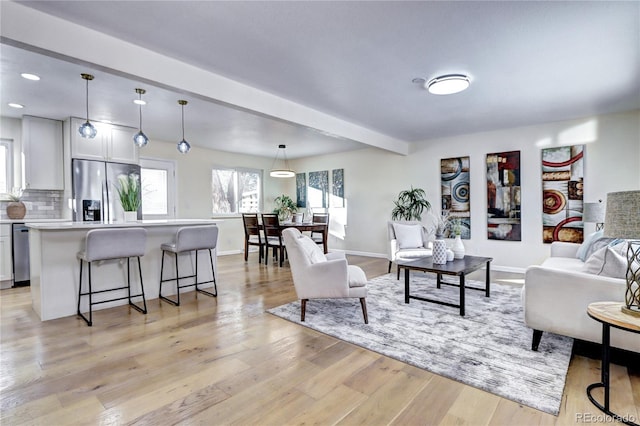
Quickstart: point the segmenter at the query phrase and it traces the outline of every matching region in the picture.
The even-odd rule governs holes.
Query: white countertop
[[[18,219],[0,219],[0,224],[26,223],[42,223],[63,222],[69,222],[69,220],[67,219],[33,219],[25,217],[26,218]]]
[[[107,228],[130,227],[143,227],[182,226],[190,226],[215,224],[223,221],[216,219],[168,219],[166,220],[141,220],[130,222],[84,222],[62,221],[34,222],[24,221],[27,227],[31,229],[43,231],[52,230],[66,230],[89,229]]]

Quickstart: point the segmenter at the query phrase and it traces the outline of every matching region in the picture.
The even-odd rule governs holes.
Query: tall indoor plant
[[[404,190],[399,193],[397,198],[394,202],[395,206],[392,211],[392,220],[416,220],[420,221],[422,218],[422,214],[425,209],[429,212],[431,206],[428,200],[426,200],[426,192],[420,188],[415,188],[412,187],[408,190]]]
[[[121,205],[125,213],[124,220],[127,221],[133,221],[137,220],[137,212],[141,204],[141,189],[138,175],[133,173],[128,175],[122,175],[118,176],[119,185],[116,187]]]

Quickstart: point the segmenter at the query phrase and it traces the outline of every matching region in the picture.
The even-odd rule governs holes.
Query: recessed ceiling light
[[[24,108],[24,105],[16,103],[8,103],[8,107],[9,106],[13,108],[20,109]]]
[[[446,95],[460,92],[468,88],[470,84],[469,79],[466,75],[458,74],[450,74],[437,77],[432,79],[424,85],[425,87],[430,93],[438,95]]]
[[[36,81],[40,80],[40,78],[38,75],[27,73],[22,73],[21,76],[26,79]]]

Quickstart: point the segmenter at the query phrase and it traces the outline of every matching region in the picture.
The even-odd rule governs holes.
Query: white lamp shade
[[[596,203],[584,203],[583,208],[583,222],[590,223],[603,223],[605,219],[605,204],[600,202]]]
[[[631,191],[608,193],[605,220],[605,224],[604,237],[628,239],[640,239],[640,190],[637,191]]]

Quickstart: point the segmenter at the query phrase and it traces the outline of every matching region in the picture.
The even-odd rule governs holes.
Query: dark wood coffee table
[[[466,255],[463,259],[456,259],[445,264],[433,264],[432,256],[424,257],[409,261],[397,261],[397,267],[405,270],[405,303],[409,303],[410,298],[453,307],[459,307],[461,316],[465,316],[465,289],[484,291],[486,297],[490,297],[490,262],[494,259],[490,258]],[[437,274],[437,289],[441,288],[441,284],[456,286],[460,288],[460,304],[455,304],[439,300],[410,295],[410,270],[435,273]],[[465,286],[465,275],[481,268],[486,265],[486,283],[484,288],[469,287]],[[442,280],[441,275],[446,275],[459,276],[459,284],[446,282]]]

